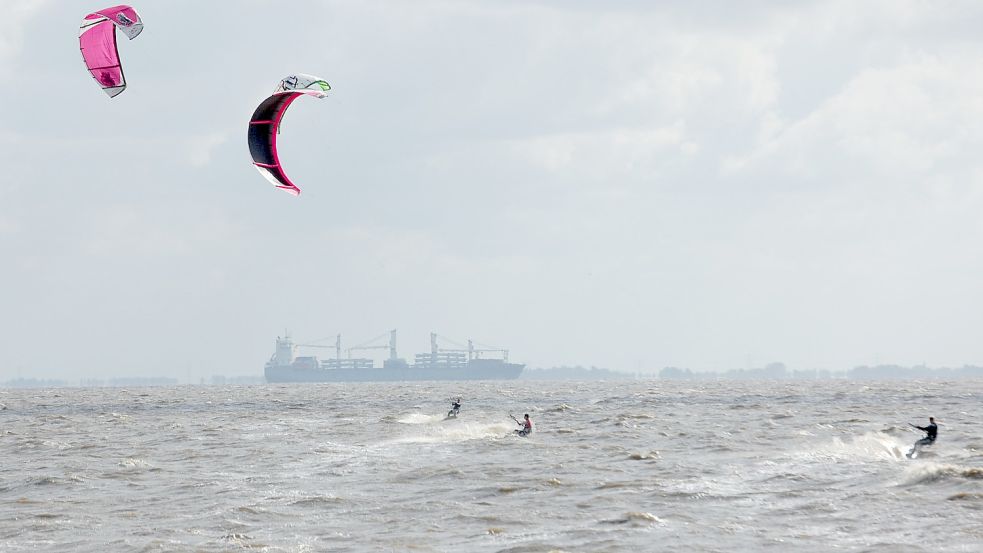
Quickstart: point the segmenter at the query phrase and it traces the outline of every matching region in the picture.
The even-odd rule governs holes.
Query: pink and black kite
[[[276,187],[294,195],[300,195],[300,189],[290,181],[282,169],[277,151],[277,136],[283,115],[294,100],[302,95],[325,98],[331,86],[321,78],[310,75],[297,74],[283,78],[272,95],[263,101],[256,109],[250,121],[247,138],[253,164],[264,177]]]

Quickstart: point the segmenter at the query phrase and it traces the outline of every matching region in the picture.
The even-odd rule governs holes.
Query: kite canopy
[[[115,30],[117,26],[130,40],[142,33],[143,23],[134,9],[126,5],[120,5],[91,13],[82,20],[79,37],[81,53],[87,68],[96,81],[110,97],[114,97],[127,88],[118,53]]]
[[[302,95],[324,98],[330,89],[330,85],[318,77],[302,74],[295,74],[282,79],[272,95],[263,101],[256,109],[251,119],[247,138],[253,164],[262,175],[275,186],[294,195],[300,195],[300,189],[290,181],[281,167],[277,152],[277,143],[276,138],[279,131],[280,122],[285,112],[294,100]]]

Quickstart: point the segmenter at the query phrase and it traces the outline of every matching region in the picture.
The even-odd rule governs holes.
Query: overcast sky
[[[85,71],[78,51],[77,26],[87,11],[106,6],[73,0],[3,0],[0,24],[0,258],[0,378],[258,375],[284,329],[302,341],[342,334],[347,346],[398,327],[401,356],[428,350],[429,332],[509,347],[513,360],[535,367],[575,364],[653,371],[669,365],[715,371],[783,360],[790,368],[842,369],[869,363],[983,365],[983,4],[973,1],[672,2],[624,1],[157,1],[134,4],[146,24],[142,36],[119,44],[129,88],[110,100]],[[250,165],[245,135],[250,114],[284,76],[298,71],[324,77],[334,88],[329,99],[300,98],[289,110],[279,140],[283,165],[304,194],[297,198],[275,189]]]

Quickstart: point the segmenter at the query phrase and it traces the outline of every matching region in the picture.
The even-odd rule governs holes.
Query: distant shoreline
[[[597,367],[566,366],[547,368],[526,368],[518,380],[535,381],[578,380],[592,381],[609,380],[776,380],[799,381],[838,379],[853,380],[948,380],[983,379],[983,367],[968,364],[957,368],[916,366],[908,367],[895,365],[858,366],[844,371],[833,371],[822,369],[790,370],[781,363],[773,363],[761,368],[735,369],[724,371],[696,371],[686,368],[666,367],[658,372],[629,372]],[[0,383],[0,388],[110,387],[241,385],[253,385],[266,384],[263,376],[233,376],[214,375],[207,379],[202,377],[195,382],[183,382],[171,377],[121,377],[100,379],[84,378],[78,380],[23,378],[12,379]]]

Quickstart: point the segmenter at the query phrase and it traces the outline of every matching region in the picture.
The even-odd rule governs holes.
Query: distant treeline
[[[4,382],[1,386],[13,388],[34,388],[57,387],[64,387],[69,385],[66,381],[54,379],[19,378],[18,378]]]
[[[163,377],[120,377],[105,379],[84,378],[78,381],[78,384],[64,380],[54,379],[19,378],[3,382],[0,386],[12,388],[47,388],[80,386],[81,387],[129,387],[152,386],[170,386],[178,384],[178,379]]]
[[[140,387],[163,386],[175,386],[180,384],[178,379],[169,377],[115,377],[106,379],[90,378],[83,378],[77,381],[69,381],[58,379],[19,378],[0,383],[0,387],[17,388],[91,387]],[[248,376],[235,376],[213,375],[210,380],[211,385],[252,385],[265,383],[265,379],[262,375]],[[208,385],[209,382],[202,376],[197,385]]]
[[[580,366],[559,366],[561,367],[546,368],[524,369],[520,376],[520,379],[538,380],[603,380],[632,379],[637,378],[636,374],[614,371],[609,369],[592,366],[587,368]]]
[[[250,385],[263,384],[266,382],[264,376],[235,376],[213,375],[211,378],[211,385]],[[205,383],[203,379],[201,383]]]
[[[983,378],[983,367],[967,365],[959,368],[930,368],[924,365],[909,367],[893,365],[860,366],[844,371],[835,371],[815,369],[807,370],[790,370],[782,363],[772,363],[764,367],[748,369],[734,369],[722,372],[704,371],[695,371],[673,367],[666,367],[660,371],[659,377],[665,379],[723,379],[746,380],[771,379],[828,379],[835,378],[864,380],[913,379],[950,379]]]
[[[145,386],[172,386],[178,384],[178,380],[174,378],[164,377],[116,377],[118,378],[100,379],[82,379],[79,384],[83,387],[119,387],[128,386],[132,387]]]

